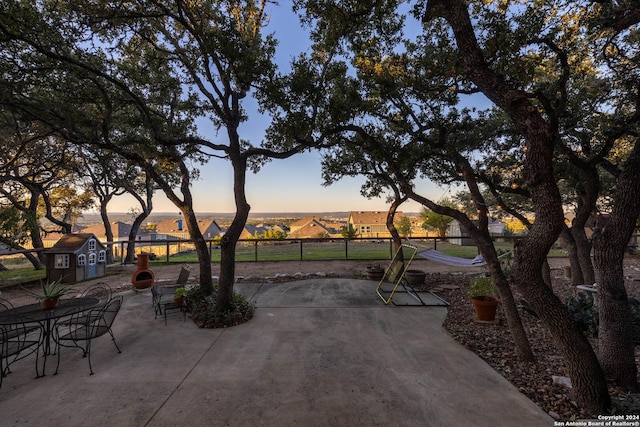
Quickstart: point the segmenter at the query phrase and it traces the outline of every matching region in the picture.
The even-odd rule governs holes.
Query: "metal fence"
[[[391,238],[368,239],[364,238],[342,239],[319,238],[309,239],[239,239],[236,249],[236,261],[243,261],[322,260],[360,260],[391,259],[394,252],[393,242]],[[166,262],[196,262],[195,245],[189,240],[179,240],[135,240],[135,247],[136,254],[143,252],[153,254],[152,259],[162,260]],[[453,246],[447,242],[448,238],[434,237],[423,237],[410,241],[420,247],[437,249],[443,246]],[[129,242],[124,241],[112,243],[114,257],[114,261],[123,262]],[[220,249],[216,240],[208,240],[209,250],[213,262],[220,261]],[[472,251],[477,251],[474,245]]]

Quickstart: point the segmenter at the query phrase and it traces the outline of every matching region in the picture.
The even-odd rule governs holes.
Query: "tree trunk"
[[[627,245],[635,229],[637,220],[640,215],[640,193],[637,188],[637,184],[640,180],[640,144],[636,143],[618,178],[613,196],[614,204],[609,220],[602,229],[594,234],[594,261],[596,268],[596,280],[598,287],[597,297],[599,312],[599,358],[605,373],[626,389],[634,391],[638,389],[637,376],[637,367],[635,361],[631,314],[627,293],[624,285],[623,262]]]
[[[633,328],[630,307],[625,287],[620,250],[607,243],[595,251],[597,278],[597,295],[599,318],[598,349],[598,355],[600,363],[608,379],[613,380],[619,385],[630,391],[637,391],[637,370],[634,351]]]
[[[407,200],[407,197],[401,197],[398,191],[388,211],[386,219],[386,225],[392,237],[394,243],[395,251],[399,250],[402,244],[402,240],[395,226],[394,221],[395,215],[399,206]]]
[[[135,251],[135,240],[144,220],[151,214],[153,207],[153,182],[147,172],[145,175],[145,191],[146,201],[142,197],[134,188],[127,188],[127,190],[140,204],[142,212],[138,215],[135,218],[129,233],[126,254],[125,263],[133,263]]]
[[[477,85],[484,94],[507,114],[525,138],[526,144],[524,153],[523,176],[528,187],[536,217],[528,235],[515,245],[516,253],[513,281],[552,333],[568,365],[578,404],[591,413],[604,413],[610,403],[607,385],[601,368],[587,339],[577,328],[564,305],[543,281],[542,267],[549,250],[561,232],[563,221],[562,201],[555,181],[553,167],[554,142],[558,136],[557,130],[550,125],[531,102],[527,93],[519,90],[507,81],[504,76],[494,72],[487,63],[476,38],[466,1],[428,0],[425,19],[438,16],[447,20],[453,30],[461,64],[460,68],[463,75]]]
[[[235,279],[235,254],[237,243],[246,224],[250,210],[250,206],[247,202],[245,189],[246,181],[246,159],[237,152],[234,155],[230,156],[234,172],[234,195],[236,207],[236,213],[230,226],[221,240],[221,257],[219,283],[216,303],[218,311],[228,311],[232,308],[231,301],[233,294],[233,287]],[[240,144],[235,144],[238,148]]]
[[[487,263],[489,270],[499,292],[500,300],[511,334],[513,338],[518,359],[524,362],[535,362],[535,356],[532,350],[521,320],[509,282],[500,264],[498,256],[492,241],[488,233],[480,239],[474,239]]]
[[[208,246],[206,241],[199,228],[196,216],[191,204],[182,206],[181,211],[186,222],[190,237],[195,247],[196,253],[198,257],[200,273],[199,278],[200,287],[205,295],[209,295],[213,292],[211,272],[211,260]]]
[[[574,286],[580,285],[584,283],[580,261],[578,255],[576,244],[570,229],[565,223],[560,236],[566,247],[570,264],[571,272],[571,284]]]
[[[107,207],[108,203],[112,196],[107,196],[100,199],[100,215],[105,229],[105,233],[106,241],[110,243],[107,244],[107,264],[113,263],[113,233],[110,221],[108,216]]]
[[[591,257],[591,253],[592,247],[591,243],[586,236],[584,225],[580,226],[575,226],[575,225],[570,228],[576,244],[577,255],[580,265],[580,269],[582,276],[582,284],[592,285],[595,281],[595,276],[593,264]]]
[[[523,361],[534,361],[535,358],[524,330],[510,286],[501,266],[492,240],[488,230],[488,222],[484,222],[485,229],[481,230],[462,212],[435,204],[430,200],[414,193],[410,184],[406,181],[401,183],[402,189],[409,197],[439,214],[451,216],[463,224],[470,234],[485,259],[492,277],[498,289],[499,295],[508,326],[514,341],[517,357]]]

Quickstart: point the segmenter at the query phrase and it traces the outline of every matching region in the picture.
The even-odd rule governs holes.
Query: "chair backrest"
[[[100,300],[100,305],[103,305],[109,301],[112,297],[112,291],[111,287],[107,284],[103,282],[99,282],[90,286],[84,290],[81,294],[82,297],[91,297],[96,298]]]
[[[102,307],[98,309],[95,319],[90,325],[89,338],[94,338],[103,335],[109,331],[122,305],[123,301],[122,294],[114,297]],[[93,315],[96,309],[91,313]]]
[[[12,303],[7,300],[3,298],[0,298],[0,311],[6,310],[10,309],[14,307]]]
[[[181,268],[180,273],[176,282],[176,284],[183,285],[187,283],[189,277],[192,270],[191,266],[187,265],[188,264],[183,264]]]

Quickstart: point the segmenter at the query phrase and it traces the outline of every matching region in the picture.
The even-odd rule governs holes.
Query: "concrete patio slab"
[[[166,327],[163,318],[154,319],[150,291],[124,291],[125,302],[113,328],[122,353],[118,354],[107,336],[94,341],[92,361],[96,375],[89,375],[88,363],[77,349],[62,349],[60,373],[54,376],[55,356],[50,356],[46,377],[35,380],[34,357],[16,363],[0,390],[1,426],[36,426],[53,425],[76,426],[187,426],[458,426],[552,426],[553,420],[474,354],[453,340],[442,327],[446,307],[402,307],[383,304],[375,292],[376,282],[346,279],[320,279],[280,284],[238,284],[235,289],[257,303],[255,318],[240,326],[216,330],[200,329],[177,313],[170,314]]]

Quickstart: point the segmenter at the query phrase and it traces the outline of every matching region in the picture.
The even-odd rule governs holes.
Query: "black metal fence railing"
[[[391,238],[358,238],[348,239],[312,238],[310,239],[240,239],[236,248],[236,261],[243,261],[324,260],[364,260],[391,259],[394,253],[393,242]],[[135,240],[135,254],[142,252],[151,253],[153,259],[162,260],[166,262],[193,262],[197,260],[194,244],[189,240]],[[421,237],[417,239],[411,239],[411,243],[421,248],[448,249],[460,252],[460,246],[447,242],[453,237]],[[125,258],[128,241],[112,243],[114,259],[122,262]],[[212,262],[220,261],[220,253],[218,244],[216,240],[207,240]],[[477,253],[476,246],[468,246],[461,252],[466,253]],[[498,238],[506,246],[511,247],[511,239]]]
[[[351,239],[311,238],[309,239],[240,239],[236,248],[236,261],[346,260],[382,260],[391,259],[394,253],[392,238],[355,238]],[[137,240],[133,242],[136,254],[142,252],[151,253],[153,259],[168,262],[197,262],[194,243],[187,239],[172,239],[170,240]],[[450,236],[446,237],[422,237],[409,239],[411,243],[421,248],[433,248],[456,256],[471,257],[478,253],[476,248],[468,238],[460,236]],[[103,242],[110,250],[113,256],[112,262],[124,264],[129,241],[118,241],[116,242]],[[521,236],[494,236],[494,243],[498,249],[510,250],[515,240],[522,238]],[[207,240],[212,263],[220,260],[220,252],[217,240]],[[7,256],[23,254],[27,252],[36,253],[48,249],[26,249],[24,250],[9,250],[0,252],[0,256]],[[637,250],[638,235],[636,233],[629,243],[630,250]]]

